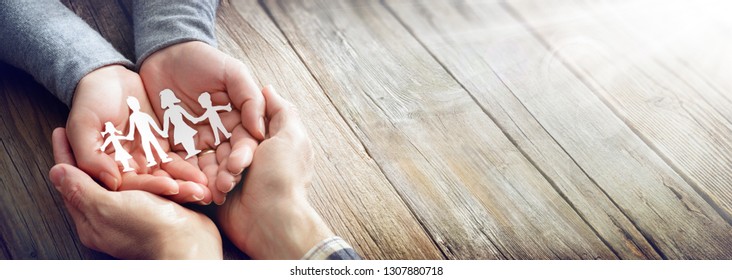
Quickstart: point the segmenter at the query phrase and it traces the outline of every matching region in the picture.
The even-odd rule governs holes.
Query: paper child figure
[[[126,138],[122,136],[122,132],[118,131],[111,122],[105,122],[105,131],[101,132],[102,138],[106,134],[110,134],[109,135],[99,149],[104,152],[107,146],[111,143],[115,150],[115,160],[121,162],[124,168],[123,172],[135,171],[129,166],[129,161],[132,157],[122,146],[118,140],[132,140]]]
[[[147,159],[147,166],[151,167],[157,164],[150,148],[151,144],[154,147],[162,163],[166,163],[172,161],[167,155],[158,142],[155,136],[152,132],[151,127],[155,129],[162,137],[167,138],[167,134],[162,131],[156,124],[153,118],[149,115],[140,111],[140,105],[137,98],[130,96],[127,100],[127,104],[133,112],[129,116],[130,125],[129,132],[126,138],[133,139],[135,128],[139,132],[141,139],[141,143]]]
[[[181,102],[170,89],[166,89],[160,92],[161,108],[166,109],[163,118],[163,133],[168,136],[168,126],[172,123],[174,130],[173,136],[174,144],[182,144],[187,153],[186,159],[196,155],[201,151],[196,149],[193,136],[198,132],[183,121],[183,117],[194,123],[196,118],[191,115],[182,107],[175,104]]]
[[[225,106],[212,106],[210,95],[208,92],[204,92],[199,96],[198,101],[199,103],[206,111],[198,118],[193,122],[196,123],[208,119],[210,124],[212,128],[215,139],[215,145],[220,145],[219,132],[220,130],[227,139],[231,137],[231,133],[228,132],[222,123],[217,111],[224,111],[231,112],[231,105],[230,103]]]

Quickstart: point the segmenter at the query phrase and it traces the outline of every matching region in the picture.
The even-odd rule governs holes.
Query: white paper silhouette
[[[167,155],[158,142],[155,136],[152,132],[151,127],[160,135],[165,138],[169,137],[156,124],[153,118],[149,115],[140,111],[140,105],[137,98],[130,96],[127,100],[127,104],[133,112],[129,116],[130,125],[129,132],[126,138],[131,140],[134,139],[134,133],[136,129],[140,135],[142,147],[145,153],[148,168],[157,164],[149,146],[153,145],[162,163],[166,163],[172,161]]]
[[[166,89],[160,92],[161,108],[166,110],[165,111],[162,122],[163,124],[163,133],[168,136],[168,128],[172,122],[174,132],[173,135],[174,144],[182,144],[187,153],[186,159],[196,155],[201,151],[196,149],[193,136],[198,132],[183,121],[183,117],[194,123],[197,119],[191,115],[182,107],[176,104],[181,102],[170,89]]]
[[[199,103],[206,111],[198,118],[193,122],[196,123],[208,119],[210,124],[212,128],[215,139],[215,145],[220,145],[219,132],[220,130],[227,139],[231,137],[231,133],[228,132],[222,123],[217,111],[231,111],[231,105],[230,103],[225,106],[213,106],[211,100],[209,92],[204,92],[199,96],[198,101]]]
[[[105,122],[105,131],[101,132],[102,138],[106,134],[110,134],[109,135],[99,149],[104,152],[107,146],[111,143],[115,151],[115,160],[121,162],[124,168],[123,172],[135,171],[129,166],[129,161],[132,157],[122,146],[119,141],[122,140],[132,140],[122,136],[122,132],[118,131],[111,122]]]

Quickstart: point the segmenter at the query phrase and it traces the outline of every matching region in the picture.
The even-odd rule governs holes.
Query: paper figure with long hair
[[[182,107],[178,103],[182,102],[176,97],[173,91],[169,89],[166,89],[160,92],[161,108],[165,110],[162,122],[163,124],[163,133],[167,134],[171,123],[173,127],[173,136],[174,144],[182,144],[187,153],[186,159],[196,155],[202,151],[196,149],[193,136],[198,132],[189,126],[183,119],[183,117],[194,123],[197,119],[191,115]]]
[[[123,172],[135,171],[130,166],[129,161],[133,157],[121,146],[120,140],[132,140],[123,136],[121,132],[117,130],[111,122],[105,122],[105,131],[101,132],[103,138],[106,134],[110,134],[109,135],[101,146],[100,149],[103,153],[109,144],[113,144],[112,145],[115,151],[115,160],[121,162],[124,168]]]

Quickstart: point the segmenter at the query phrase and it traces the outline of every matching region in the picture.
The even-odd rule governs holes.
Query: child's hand
[[[198,166],[208,178],[208,187],[214,196],[205,199],[220,204],[226,199],[226,195],[241,178],[241,173],[251,163],[253,152],[265,135],[264,122],[264,100],[259,88],[245,66],[239,61],[204,43],[195,41],[174,45],[158,51],[147,58],[141,65],[140,74],[154,111],[160,120],[164,115],[159,94],[164,89],[171,89],[181,100],[180,106],[195,116],[201,116],[204,110],[197,100],[202,92],[209,92],[213,105],[234,104],[234,110],[219,114],[224,126],[233,136],[216,147],[211,125],[201,124],[191,126],[198,132],[194,137],[197,149],[202,150],[212,149],[216,152],[202,152],[196,157],[190,157],[189,162]],[[175,145],[171,137],[170,142],[173,150],[185,155],[183,147]]]
[[[126,103],[127,96],[135,96],[140,102],[143,110],[153,115],[139,75],[119,65],[113,65],[100,68],[86,75],[77,86],[67,124],[67,135],[80,169],[99,180],[110,190],[142,190],[161,195],[172,195],[171,198],[179,202],[199,201],[193,197],[202,198],[207,189],[201,186],[207,184],[207,179],[199,169],[174,154],[168,153],[175,161],[152,168],[145,167],[146,160],[143,152],[135,142],[127,142],[122,145],[133,157],[129,164],[137,171],[120,174],[118,165],[114,158],[114,149],[108,149],[109,153],[99,152],[95,147],[100,147],[104,140],[100,134],[105,122],[111,122],[119,131],[125,131],[129,123],[128,119],[130,111]],[[162,141],[162,148],[169,149],[166,141]]]

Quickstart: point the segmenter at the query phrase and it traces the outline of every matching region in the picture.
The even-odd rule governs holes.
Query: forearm
[[[70,106],[73,94],[78,83],[85,75],[96,69],[106,65],[119,64],[131,67],[131,62],[118,53],[110,44],[95,31],[58,1],[51,0],[19,1],[0,1],[0,60],[8,63],[29,73],[39,82],[66,104]]]
[[[216,44],[214,27],[215,23],[216,10],[218,6],[218,0],[135,0],[133,4],[133,16],[135,43],[135,50],[138,68],[147,57],[156,51],[175,44],[190,41],[201,41],[213,46]]]
[[[258,244],[259,248],[251,248],[253,252],[259,252],[257,258],[268,259],[300,259],[312,248],[324,239],[334,236],[334,234],[316,211],[306,201],[289,202],[282,201],[278,205],[274,206],[270,214],[268,219],[259,219],[260,223],[259,228],[266,232],[272,240]]]

